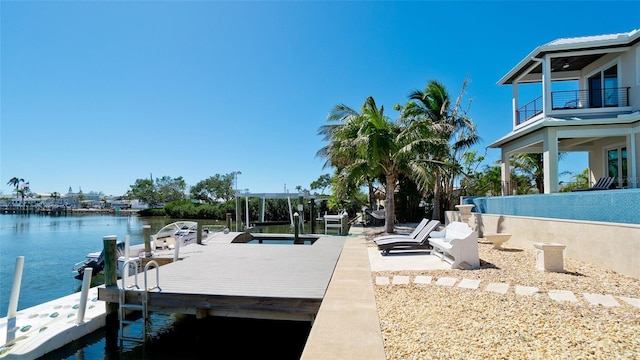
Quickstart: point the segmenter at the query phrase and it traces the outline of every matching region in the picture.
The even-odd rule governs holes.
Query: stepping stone
[[[436,283],[437,285],[446,286],[454,286],[457,280],[457,278],[447,277],[441,277],[443,278],[439,278]]]
[[[389,285],[389,278],[387,277],[378,277],[380,276],[376,277],[376,285]]]
[[[509,284],[507,283],[489,283],[485,289],[485,291],[489,291],[498,293],[502,294],[506,294],[507,290],[508,292]]]
[[[548,291],[548,293],[549,297],[553,300],[558,301],[563,301],[578,302],[578,300],[575,296],[571,291],[561,290],[552,290]]]
[[[538,287],[533,287],[516,285],[515,288],[515,293],[519,295],[530,296],[537,296],[539,289]]]
[[[405,276],[395,275],[392,282],[394,284],[409,284],[409,276]]]
[[[463,288],[470,289],[474,290],[478,288],[481,281],[482,280],[472,279],[467,279],[463,278],[458,285],[458,287]]]
[[[620,306],[620,304],[615,300],[613,296],[609,295],[583,293],[583,295],[588,302],[593,305],[603,305],[601,306],[609,307]]]
[[[414,282],[414,283],[419,284],[430,284],[432,280],[432,277],[430,276],[419,275],[415,277]]]
[[[640,299],[635,298],[625,297],[619,296],[619,298],[631,305],[636,307],[639,308],[640,308]]]

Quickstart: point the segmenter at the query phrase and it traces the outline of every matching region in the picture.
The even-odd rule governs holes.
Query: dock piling
[[[299,215],[297,212],[293,214],[294,220],[294,243],[296,243],[296,245],[299,241]]]
[[[312,197],[312,199],[310,199],[310,214],[311,230],[311,234],[315,234],[315,221],[316,217],[315,216],[315,201]]]
[[[173,260],[174,262],[178,261],[179,257],[179,255],[180,241],[178,240],[176,241],[175,242],[174,253]]]
[[[147,224],[148,225],[143,225],[143,232],[145,248],[145,258],[149,258],[151,257],[151,253],[150,236],[151,236],[150,231],[151,226]]]
[[[108,235],[103,237],[103,244],[105,257],[104,270],[104,279],[106,288],[117,288],[117,256],[116,249],[117,235]],[[117,349],[117,340],[119,327],[118,312],[118,303],[110,302],[106,301],[105,304],[105,347],[108,349]]]

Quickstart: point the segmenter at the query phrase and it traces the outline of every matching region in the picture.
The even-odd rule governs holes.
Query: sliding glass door
[[[589,94],[589,108],[614,107],[618,107],[618,87],[617,64],[606,69],[595,74],[588,78]]]
[[[627,151],[626,147],[622,147],[618,148],[607,149],[607,158],[608,176],[616,178],[616,182],[618,186],[623,188],[627,187]]]

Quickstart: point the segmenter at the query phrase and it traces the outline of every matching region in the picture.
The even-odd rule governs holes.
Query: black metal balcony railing
[[[602,89],[598,91],[582,90],[572,90],[552,92],[551,97],[552,110],[578,109],[599,108],[611,107],[612,108],[629,106],[629,86],[622,88],[612,88]],[[517,110],[517,124],[520,124],[543,112],[542,103],[542,95]]]
[[[543,112],[542,101],[542,95],[529,103],[520,108],[516,113],[517,117],[517,125],[521,124],[539,114]]]

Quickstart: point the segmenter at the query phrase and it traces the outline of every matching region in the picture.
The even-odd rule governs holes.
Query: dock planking
[[[181,250],[179,260],[159,267],[159,290],[150,291],[148,297],[149,311],[194,314],[200,317],[211,316],[225,316],[285,320],[295,320],[312,321],[317,313],[330,281],[344,244],[344,238],[333,236],[322,236],[312,245],[260,244],[230,243],[239,233],[220,234],[200,245],[193,244]],[[117,287],[102,287],[98,289],[98,300],[115,303],[119,301]],[[142,298],[140,292],[127,292],[127,302],[140,303]],[[156,269],[147,272],[147,283],[149,287],[156,284]],[[138,285],[144,287],[144,274],[138,274]],[[133,284],[132,276],[126,279],[126,284]]]

